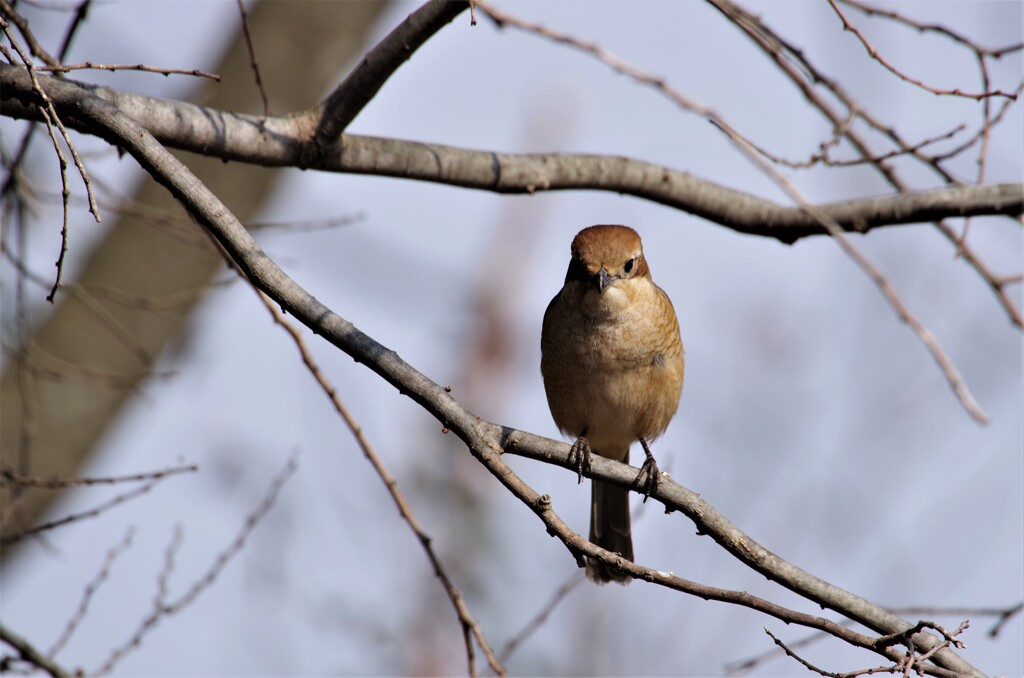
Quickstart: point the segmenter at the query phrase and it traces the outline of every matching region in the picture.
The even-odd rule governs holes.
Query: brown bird
[[[581,230],[572,241],[570,262],[563,287],[548,305],[543,321],[541,369],[549,407],[556,424],[564,434],[577,437],[570,452],[579,472],[589,467],[590,452],[628,464],[630,444],[639,439],[647,457],[638,480],[646,472],[648,493],[657,485],[659,471],[647,443],[664,432],[677,409],[684,379],[684,351],[674,308],[668,296],[652,280],[639,235],[628,226],[598,225]],[[594,480],[592,487],[590,542],[633,561],[628,489]],[[594,581],[628,583],[631,577],[596,560],[587,560],[587,576]]]

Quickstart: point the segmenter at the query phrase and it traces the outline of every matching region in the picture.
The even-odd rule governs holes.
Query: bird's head
[[[571,259],[566,277],[566,283],[574,282],[587,291],[594,290],[602,296],[610,289],[619,288],[624,281],[650,279],[650,272],[643,254],[641,240],[638,234],[631,228],[619,225],[597,225],[581,230],[573,240],[571,248]]]

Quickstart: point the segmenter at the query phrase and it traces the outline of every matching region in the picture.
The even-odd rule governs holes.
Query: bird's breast
[[[593,445],[601,438],[627,445],[638,437],[653,438],[662,432],[674,414],[680,397],[683,375],[683,352],[678,323],[670,302],[661,290],[650,283],[648,292],[610,296],[608,292],[620,292],[613,288],[600,295],[587,295],[582,299],[562,293],[553,300],[545,317],[542,339],[542,371],[552,414],[561,429],[572,436],[586,429]]]

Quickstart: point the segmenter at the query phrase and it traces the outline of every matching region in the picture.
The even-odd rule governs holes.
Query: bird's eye
[[[636,259],[634,257],[626,262],[623,268],[624,272],[628,274],[633,272]]]

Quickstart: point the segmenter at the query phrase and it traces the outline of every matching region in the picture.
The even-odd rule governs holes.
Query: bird
[[[653,282],[639,233],[624,225],[597,225],[582,229],[571,242],[571,256],[563,286],[549,304],[543,318],[541,338],[541,374],[552,419],[563,434],[575,439],[570,450],[570,462],[576,466],[580,483],[591,453],[628,464],[630,444],[639,440],[647,458],[636,480],[646,476],[646,495],[655,490],[660,474],[648,444],[664,432],[678,409],[684,380],[685,356],[675,309],[667,294]],[[600,547],[633,562],[628,488],[593,480],[589,540]],[[611,581],[626,584],[632,579],[626,572],[589,557],[586,563],[588,578],[600,585]]]

